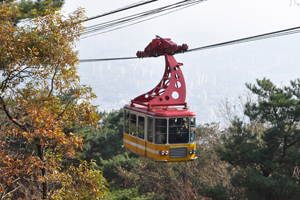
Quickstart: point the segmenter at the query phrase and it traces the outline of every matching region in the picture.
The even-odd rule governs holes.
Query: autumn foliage
[[[61,13],[48,6],[43,13],[34,13],[35,17],[23,26],[15,26],[12,21],[20,15],[18,7],[11,5],[0,4],[0,109],[0,199],[11,198],[46,198],[56,191],[61,182],[57,178],[50,181],[49,177],[53,177],[53,173],[65,173],[71,169],[59,168],[62,159],[66,159],[74,156],[75,150],[82,147],[82,138],[72,133],[66,133],[64,129],[74,124],[97,126],[100,116],[95,113],[96,107],[89,102],[96,97],[92,92],[91,88],[80,84],[80,79],[77,73],[78,61],[78,53],[73,49],[83,30],[81,22],[84,18],[83,9],[78,9],[65,18]],[[88,170],[81,170],[82,174],[93,172]],[[61,98],[63,97],[71,94],[71,98]],[[104,187],[100,196],[106,191]],[[87,191],[94,188],[86,188]],[[77,170],[73,167],[71,171]]]

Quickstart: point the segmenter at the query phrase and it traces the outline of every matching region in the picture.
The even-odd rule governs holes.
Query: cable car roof
[[[146,108],[148,107],[135,105],[131,106],[130,104],[126,104],[124,107],[124,109],[126,109],[140,113],[147,115],[149,115],[155,117],[196,117],[196,113],[187,109],[188,108],[170,107],[155,107],[151,109]]]

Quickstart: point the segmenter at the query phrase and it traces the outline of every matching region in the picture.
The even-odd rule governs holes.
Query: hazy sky
[[[82,39],[77,47],[80,52],[80,59],[135,56],[136,51],[143,50],[156,35],[171,39],[178,44],[187,43],[190,49],[212,44],[300,26],[300,7],[292,4],[290,0],[208,0],[197,5],[154,19],[108,33],[101,34],[101,36]],[[191,109],[195,111],[199,117],[198,122],[208,122],[204,116],[216,115],[218,111],[217,107],[223,96],[230,94],[232,99],[237,98],[238,94],[244,90],[246,82],[254,83],[256,78],[268,77],[278,85],[287,84],[292,80],[299,78],[300,53],[300,33],[292,35],[207,50],[193,52],[186,54],[179,54],[175,56],[177,61],[184,63],[183,72],[187,81],[187,99]],[[100,66],[113,72],[119,77],[117,81],[107,79],[102,86],[97,85],[97,77],[89,82],[99,97],[110,96],[104,88],[112,88],[116,85],[121,85],[128,82],[128,77],[124,77],[117,69],[122,67],[128,71],[127,76],[136,67],[132,65],[139,65],[142,70],[153,70],[156,77],[148,78],[142,91],[147,92],[155,86],[160,79],[164,69],[164,58],[159,58],[141,59],[96,63],[80,64],[81,76],[91,75],[92,71],[85,75],[84,72],[90,70],[95,66]],[[98,15],[141,1],[139,0],[67,0],[62,10],[68,13],[79,7],[85,8],[87,18]],[[159,0],[159,1],[116,14],[87,22],[85,27],[110,20],[171,4],[181,0]],[[99,98],[100,109],[111,109],[115,105],[122,107],[124,99],[129,100],[141,94],[137,85],[133,87],[124,87],[115,93],[124,92],[129,96],[114,97],[107,100]],[[200,76],[215,77],[215,86],[207,84],[193,87],[199,91],[194,92],[190,85],[196,85]],[[193,103],[193,97],[197,93],[200,99]],[[198,105],[202,105],[201,109],[195,110]],[[135,77],[132,81],[139,78]]]
[[[293,4],[288,0],[208,0],[199,4],[164,16],[129,27],[115,31],[115,33],[122,35],[122,31],[133,30],[132,36],[137,39],[141,38],[145,38],[146,43],[152,39],[157,34],[163,37],[172,37],[176,31],[176,36],[181,36],[182,38],[178,37],[175,42],[181,43],[185,42],[184,39],[189,37],[189,32],[194,32],[201,31],[209,34],[214,35],[222,41],[230,40],[273,31],[299,26],[300,12],[300,7]],[[91,17],[97,15],[138,2],[138,0],[84,0],[66,0],[63,10],[68,13],[79,7],[85,8],[87,17]],[[159,1],[116,14],[109,17],[104,17],[100,19],[95,19],[85,25],[88,26],[92,24],[99,23],[118,17],[127,16],[127,15],[174,3],[180,1],[168,0],[159,0]],[[202,45],[201,38],[191,38],[194,40],[193,44],[188,44],[192,47],[197,47]],[[110,33],[101,35],[104,37],[110,37]],[[125,41],[130,38],[124,38]]]

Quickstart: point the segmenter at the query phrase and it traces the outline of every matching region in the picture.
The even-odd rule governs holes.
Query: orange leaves
[[[97,107],[89,103],[96,97],[91,88],[80,84],[80,78],[77,73],[78,63],[78,53],[73,50],[74,45],[83,29],[80,21],[84,20],[83,10],[78,9],[65,20],[62,15],[50,7],[46,8],[46,12],[30,21],[23,27],[12,27],[11,19],[13,15],[18,15],[18,10],[14,7],[9,8],[0,3],[0,67],[3,72],[1,76],[0,105],[5,123],[0,132],[0,182],[5,180],[7,184],[12,184],[23,176],[41,183],[48,181],[46,174],[42,175],[46,169],[51,172],[57,172],[56,176],[60,173],[58,164],[60,159],[75,155],[75,148],[81,148],[84,140],[72,133],[64,133],[65,128],[76,124],[97,126],[100,116],[95,113]],[[102,174],[85,164],[80,168],[74,171],[82,177],[87,177],[85,187],[91,191],[97,191],[92,184],[104,183]],[[71,176],[76,176],[69,171],[64,174],[66,179]],[[8,141],[7,145],[2,141]]]
[[[14,129],[10,130],[7,130],[5,133],[9,135],[12,134],[15,136],[18,135],[19,131],[20,130]],[[6,129],[5,127],[4,130]]]
[[[23,160],[21,160],[22,158],[17,155],[7,154],[8,153],[6,150],[6,155],[1,157],[1,155],[0,158],[1,163],[2,161],[2,166],[0,166],[1,170],[0,176],[0,180],[3,180],[10,184],[14,183],[16,181],[12,181],[17,178],[27,174],[27,175],[33,172],[38,172],[35,170],[39,167],[43,167],[44,165],[42,162],[31,156]],[[0,151],[0,155],[2,154],[4,152]]]

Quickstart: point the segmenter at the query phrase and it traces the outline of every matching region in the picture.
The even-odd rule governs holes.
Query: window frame
[[[145,120],[145,116],[141,115],[137,115],[137,120],[138,118],[137,125],[137,131],[138,129],[137,134],[137,138],[144,140],[145,140],[145,129],[146,125]],[[143,118],[144,119],[144,123],[143,121],[144,125],[141,127],[143,127],[143,131],[142,132],[143,138],[140,137],[140,118]]]
[[[130,112],[129,128],[129,135],[134,136],[136,137],[137,135],[137,117],[138,115],[136,113]],[[131,124],[132,124],[131,121],[131,115],[135,115],[135,119],[136,117],[135,122],[135,129],[134,134],[131,134],[131,127],[132,129]]]
[[[155,136],[154,131],[155,133],[154,128],[154,121],[155,123],[154,117],[150,116],[146,116],[147,120],[146,136],[147,140],[144,140],[150,143],[154,143],[154,138]],[[152,141],[149,141],[149,134],[148,129],[149,131],[149,123],[150,125],[149,120],[150,118],[152,121],[152,127],[151,131],[152,129],[151,133],[152,137]]]
[[[167,144],[171,145],[182,144],[189,144],[190,142],[190,129],[191,129],[190,125],[191,117],[169,117],[168,120],[168,140]],[[188,128],[186,132],[187,135],[183,135],[184,133],[183,129],[184,130],[185,130],[183,125],[181,124],[176,124],[175,126],[177,130],[176,133],[172,133],[172,136],[176,141],[171,143],[170,142],[171,137],[170,136],[171,133],[170,129],[172,126],[170,125],[171,121],[172,118],[174,121],[171,123],[177,123],[179,122],[174,120],[176,119],[176,120],[181,119],[179,123],[181,123],[183,119],[188,120],[187,127],[188,125]],[[179,139],[183,140],[180,142],[175,142]],[[182,142],[185,141],[187,142]]]
[[[168,144],[168,118],[161,117],[163,118],[154,117],[154,137],[155,135],[154,140],[154,144],[164,145]],[[165,134],[165,138],[163,138],[163,134],[165,133],[162,133],[158,136],[162,136],[159,138],[157,138],[158,134],[155,133],[157,133],[156,129],[157,125],[156,120],[166,120],[166,124],[165,128],[166,126]],[[159,140],[164,141],[165,139],[165,143],[160,143],[156,142]],[[163,127],[165,126],[160,126]]]
[[[190,130],[189,139],[189,143],[195,143],[196,139],[196,126],[197,128],[196,123],[196,117],[190,117]],[[191,141],[192,128],[194,128],[195,129],[194,134],[194,139],[195,140]],[[194,127],[192,127],[192,119],[194,119]]]

